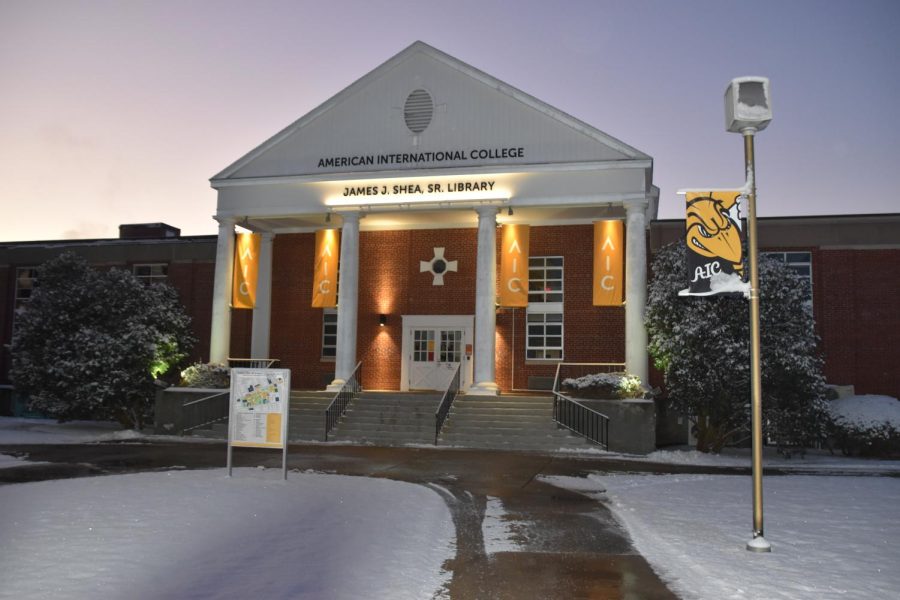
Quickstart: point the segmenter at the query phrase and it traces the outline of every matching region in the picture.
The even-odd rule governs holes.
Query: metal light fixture
[[[725,92],[726,131],[743,134],[744,143],[746,183],[749,187],[748,206],[748,247],[750,278],[751,416],[753,528],[751,541],[747,543],[747,550],[758,552],[771,552],[771,544],[764,538],[762,480],[762,408],[761,377],[759,289],[755,170],[754,145],[754,134],[766,127],[772,119],[771,103],[769,96],[769,79],[764,77],[741,77],[732,80]]]
[[[385,327],[387,322],[387,315],[385,314],[380,314],[379,317],[379,326],[381,327]]]
[[[331,223],[331,213],[330,211],[326,213],[325,222],[326,223]]]
[[[512,206],[509,206],[508,209],[507,215],[509,216],[513,216],[514,213],[513,210]]]

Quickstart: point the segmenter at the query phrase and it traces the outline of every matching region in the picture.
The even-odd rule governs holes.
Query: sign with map
[[[262,369],[240,368],[231,370],[231,385],[229,419],[229,441],[232,446],[270,448],[286,448],[286,439],[290,392],[290,371],[286,369]]]

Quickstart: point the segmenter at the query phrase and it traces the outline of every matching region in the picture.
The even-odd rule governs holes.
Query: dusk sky
[[[731,78],[755,74],[771,78],[773,122],[756,137],[759,216],[900,212],[894,187],[900,159],[900,0],[656,1],[361,1],[85,1],[0,0],[0,241],[118,236],[118,224],[162,221],[181,228],[183,234],[214,234],[216,197],[207,179],[416,40],[421,40],[592,125],[654,157],[654,181],[661,191],[659,218],[677,218],[684,214],[678,188],[739,186],[743,181],[742,136],[725,132],[723,93]]]

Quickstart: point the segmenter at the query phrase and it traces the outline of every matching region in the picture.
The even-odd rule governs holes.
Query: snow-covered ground
[[[124,430],[118,423],[87,421],[75,421],[64,423],[59,423],[52,419],[45,419],[0,417],[0,445],[23,444],[61,444],[80,443],[139,438],[141,433],[131,430]]]
[[[744,549],[751,536],[751,481],[749,476],[672,475],[627,475],[592,475],[588,478],[542,477],[545,482],[609,500],[613,511],[629,532],[638,550],[678,595],[686,599],[734,600],[825,600],[835,598],[897,598],[900,589],[900,479],[889,477],[778,476],[764,478],[764,500],[766,539],[773,545],[771,554],[757,554]]]
[[[245,598],[383,598],[420,600],[438,596],[450,577],[441,565],[454,555],[455,535],[450,513],[437,493],[422,486],[387,480],[308,473],[289,473],[288,481],[281,480],[281,469],[237,469],[230,480],[221,469],[206,471],[174,471],[28,483],[0,487],[3,518],[0,522],[0,598],[90,599]]]

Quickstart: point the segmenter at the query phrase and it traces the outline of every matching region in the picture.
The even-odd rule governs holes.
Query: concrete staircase
[[[350,404],[345,415],[329,435],[329,441],[366,444],[382,446],[399,446],[411,444],[433,444],[435,422],[434,415],[441,398],[441,393],[369,392],[364,392]]]
[[[553,396],[530,396],[502,395],[497,397],[471,396],[460,396],[455,400],[448,420],[444,426],[439,441],[439,446],[454,446],[472,448],[545,452],[580,450],[599,447],[557,425],[553,420]]]
[[[290,396],[290,412],[288,426],[288,442],[311,441],[324,441],[324,415],[325,411],[335,396],[335,392],[292,390]]]

